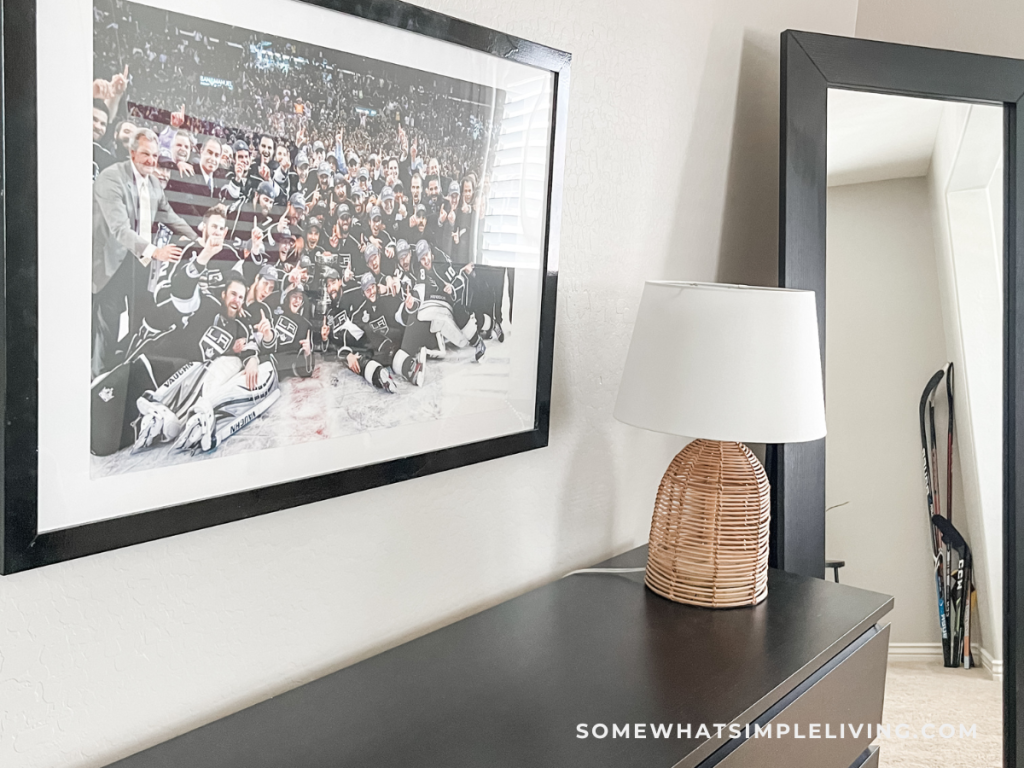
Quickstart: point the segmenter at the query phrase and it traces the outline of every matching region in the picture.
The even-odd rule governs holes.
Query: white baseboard
[[[983,666],[992,674],[993,680],[998,681],[1003,681],[1003,660],[999,659],[994,659],[986,649],[982,647],[980,655]]]
[[[890,642],[889,647],[889,660],[893,662],[925,662],[942,660],[942,646],[940,642],[922,643],[898,643]],[[994,659],[985,647],[978,650],[975,646],[973,656],[975,663],[980,659],[983,666],[991,673],[993,680],[1002,681],[1003,677],[1003,661],[999,659]]]
[[[941,660],[943,655],[941,642],[919,643],[903,643],[889,642],[889,660],[895,662],[909,662]]]

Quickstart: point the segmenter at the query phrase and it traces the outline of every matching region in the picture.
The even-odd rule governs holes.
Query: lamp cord
[[[643,567],[637,567],[635,568],[588,568],[573,571],[564,575],[562,578],[579,574],[607,574],[630,573],[644,572],[647,568]]]

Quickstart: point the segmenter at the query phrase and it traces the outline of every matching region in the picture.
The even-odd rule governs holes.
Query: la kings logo
[[[383,334],[388,332],[389,328],[385,316],[381,316],[370,322],[370,327],[376,331]]]
[[[347,311],[341,310],[336,313],[327,316],[327,322],[330,329],[333,330],[345,325],[348,321]]]
[[[211,325],[205,332],[199,342],[201,352],[203,360],[211,360],[225,352],[231,344],[233,337],[227,330],[215,325]]]
[[[283,316],[279,318],[275,327],[275,333],[280,344],[285,344],[291,343],[295,338],[298,330],[297,324],[289,317]]]

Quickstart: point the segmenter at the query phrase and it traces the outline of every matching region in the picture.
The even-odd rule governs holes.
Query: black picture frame
[[[0,402],[3,406],[0,518],[0,574],[9,574],[368,489],[547,446],[549,434],[560,225],[571,54],[397,0],[301,0],[316,6],[448,42],[544,70],[554,75],[547,208],[545,216],[544,267],[540,301],[540,330],[534,426],[531,430],[372,465],[210,498],[50,532],[38,533],[38,478],[38,223],[36,17],[36,0],[3,0],[2,62],[3,190],[0,224],[0,276],[6,289],[0,299],[0,333],[5,342],[0,348]]]
[[[1024,202],[1024,122],[1019,119],[1024,102],[1024,61],[788,30],[781,35],[781,94],[779,286],[816,291],[822,360],[825,352],[826,154],[827,89],[835,88],[1004,106],[1004,297],[1003,504],[1004,766],[1024,765],[1024,743],[1017,735],[1024,732],[1024,711],[1018,705],[1017,690],[1024,690],[1024,668],[1016,662],[1024,656],[1024,629],[1018,595],[1024,594],[1024,472],[1017,472],[1017,456],[1024,456]],[[769,447],[767,461],[772,488],[772,560],[782,569],[822,578],[825,559],[825,441]]]

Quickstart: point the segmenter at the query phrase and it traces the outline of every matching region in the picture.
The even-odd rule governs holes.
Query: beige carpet
[[[888,667],[884,706],[883,723],[891,725],[891,738],[883,736],[875,741],[880,747],[880,768],[999,768],[1002,764],[1002,683],[993,681],[990,674],[982,668],[972,670],[944,669],[940,662],[892,662]],[[941,738],[940,726],[947,723],[955,726],[956,735],[951,738]],[[976,725],[975,737],[960,738],[960,723],[967,726]],[[906,723],[908,738],[898,738],[895,728]],[[931,732],[924,729],[928,723],[935,725]],[[926,739],[923,734],[933,732],[934,738]]]

